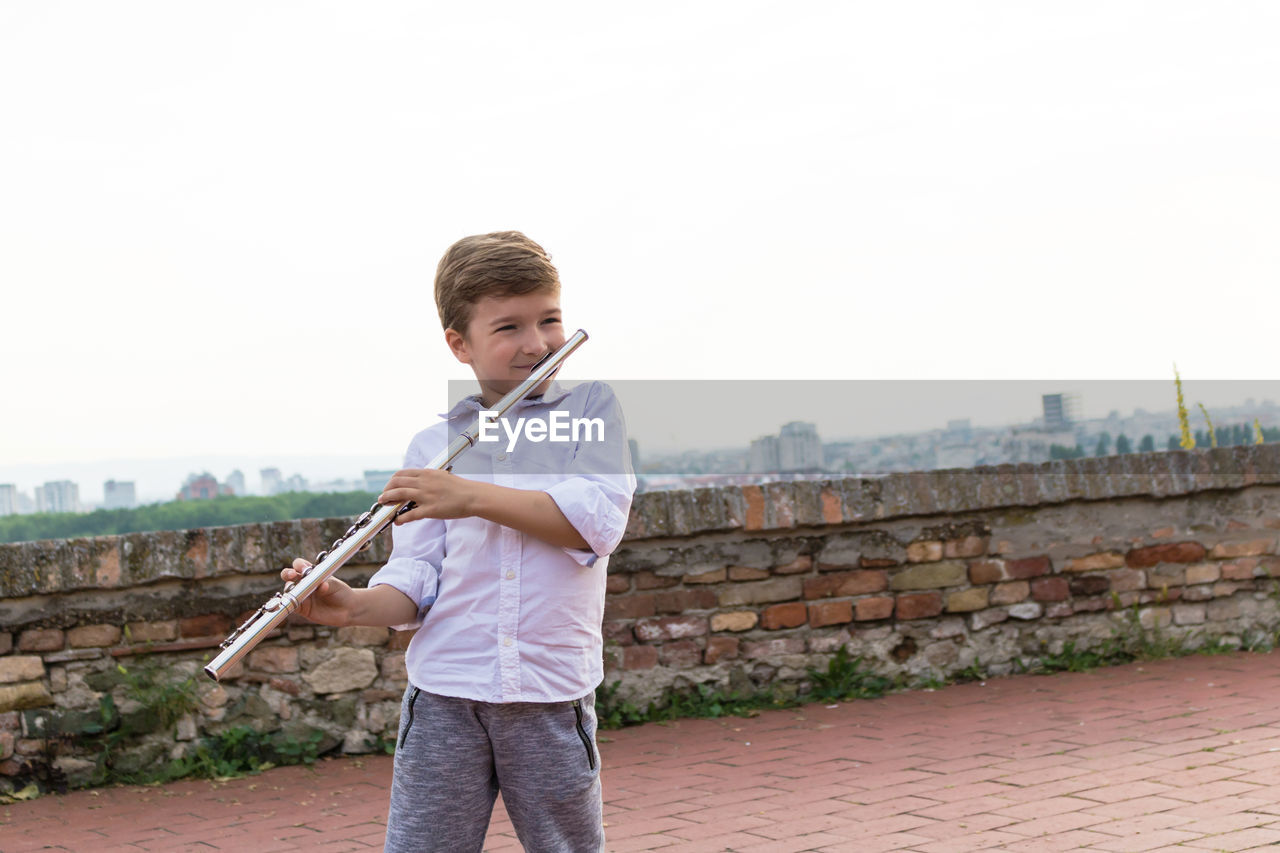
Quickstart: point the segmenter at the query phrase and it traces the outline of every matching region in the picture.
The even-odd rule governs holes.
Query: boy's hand
[[[348,584],[336,578],[330,578],[322,583],[316,591],[300,603],[296,612],[308,620],[321,624],[340,627],[350,624],[351,610],[354,603],[354,592]],[[303,578],[302,570],[313,564],[301,558],[296,558],[291,568],[286,568],[281,571],[281,579],[287,582],[297,582]]]
[[[406,501],[413,501],[415,508],[395,518],[395,525],[426,518],[447,519],[460,518],[473,515],[472,504],[476,483],[443,470],[433,469],[408,469],[399,471],[391,477],[378,500],[380,504],[391,505]]]

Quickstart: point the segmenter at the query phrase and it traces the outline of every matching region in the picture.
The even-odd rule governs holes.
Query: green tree
[[[1111,437],[1109,433],[1105,431],[1100,434],[1094,452],[1094,456],[1104,456],[1109,455],[1111,446]]]
[[[1127,454],[1133,451],[1131,442],[1125,434],[1121,433],[1116,440],[1116,454]]]
[[[1142,437],[1139,446],[1139,452],[1147,453],[1148,452],[1155,452],[1155,442],[1154,438],[1151,434],[1147,434]],[[1174,445],[1176,448],[1176,441]]]

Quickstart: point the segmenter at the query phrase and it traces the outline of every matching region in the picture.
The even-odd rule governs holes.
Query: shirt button
[[[508,571],[505,576],[507,580],[513,580],[515,577],[515,571]]]
[[[503,640],[503,645],[506,647],[510,647],[512,644],[512,639],[509,637],[505,637]]]
[[[497,456],[497,461],[502,462],[506,461],[507,457],[507,454],[503,453]]]

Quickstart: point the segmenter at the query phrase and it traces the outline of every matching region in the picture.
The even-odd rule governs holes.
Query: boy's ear
[[[457,360],[464,364],[470,364],[471,360],[468,347],[467,342],[463,334],[452,328],[445,329],[445,336],[447,344]]]

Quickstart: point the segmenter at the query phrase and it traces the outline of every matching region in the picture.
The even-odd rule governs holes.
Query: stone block
[[[663,642],[702,636],[708,633],[708,619],[703,616],[673,616],[639,620],[633,629],[637,639],[646,643]]]
[[[345,645],[378,647],[385,645],[388,641],[391,632],[389,628],[376,626],[347,626],[338,629],[336,636],[337,642]]]
[[[0,712],[27,710],[54,704],[54,700],[48,689],[42,681],[33,681],[13,684],[0,685]]]
[[[622,648],[621,662],[623,670],[643,670],[655,668],[658,663],[658,649],[653,646],[644,646],[639,645]]]
[[[742,657],[752,660],[770,659],[787,655],[800,654],[805,651],[805,639],[798,635],[790,635],[761,640],[744,640],[740,646]]]
[[[66,636],[68,645],[72,648],[104,648],[118,644],[121,638],[122,633],[120,628],[114,625],[101,624],[81,626],[68,630]]]
[[[809,555],[801,555],[788,562],[774,567],[773,573],[779,575],[799,574],[811,571],[813,566],[813,558]]]
[[[619,596],[606,599],[604,618],[609,620],[622,619],[632,619],[650,617],[656,615],[656,601],[653,593],[634,593],[628,596]]]
[[[1110,590],[1110,582],[1108,576],[1097,574],[1073,576],[1069,581],[1069,589],[1072,596],[1093,596],[1102,594]]]
[[[974,584],[989,584],[1008,579],[1004,561],[996,559],[986,559],[984,560],[974,560],[969,563],[969,581]]]
[[[771,574],[768,570],[742,566],[732,566],[728,568],[728,579],[731,581],[745,581],[760,580],[768,578]]]
[[[340,648],[330,658],[302,676],[304,680],[316,694],[331,694],[363,689],[369,687],[378,676],[378,671],[374,652],[367,648]]]
[[[1162,562],[1189,563],[1204,559],[1205,549],[1199,542],[1170,543],[1131,549],[1125,556],[1125,564],[1131,568],[1148,568]]]
[[[721,583],[727,579],[727,569],[723,568],[715,570],[694,574],[685,574],[682,579],[685,584],[708,584]]]
[[[939,615],[942,611],[943,605],[942,595],[937,592],[926,592],[922,593],[910,593],[899,595],[896,600],[895,609],[895,615],[900,620],[910,620],[928,618]]]
[[[1052,568],[1050,558],[1044,554],[1031,557],[1005,560],[1005,570],[1010,579],[1029,579],[1049,574]]]
[[[1031,594],[1033,599],[1043,602],[1048,601],[1062,601],[1067,599],[1070,593],[1068,582],[1064,577],[1047,577],[1031,580]]]
[[[755,627],[759,621],[756,613],[752,611],[735,611],[731,612],[712,614],[710,621],[710,629],[714,632],[732,631],[737,632],[746,631]]]
[[[673,614],[684,613],[691,610],[704,610],[711,609],[717,606],[718,598],[713,590],[706,588],[667,590],[655,593],[655,608],[658,613]]]
[[[658,657],[660,665],[680,669],[685,669],[697,666],[702,662],[703,650],[694,640],[682,640],[663,644],[658,649]]]
[[[809,600],[828,597],[846,597],[867,594],[885,590],[888,586],[887,573],[881,570],[870,570],[863,569],[851,571],[822,575],[805,579],[803,585],[803,597]]]
[[[969,535],[962,538],[949,540],[944,543],[943,557],[949,559],[978,557],[985,554],[989,537],[973,535]]]
[[[1105,551],[1076,558],[1068,559],[1063,569],[1066,572],[1089,572],[1110,569],[1121,568],[1125,566],[1125,556],[1115,551]]]
[[[1044,612],[1043,607],[1040,603],[1034,602],[1025,602],[1009,607],[1007,612],[1010,617],[1021,620],[1029,620],[1039,618]]]
[[[1210,621],[1216,622],[1235,619],[1241,616],[1240,603],[1231,598],[1224,598],[1206,602],[1206,618]]]
[[[808,607],[808,623],[813,628],[819,628],[839,624],[845,624],[854,621],[853,604],[849,601],[824,601],[812,603]]]
[[[1202,603],[1180,603],[1172,606],[1172,620],[1175,625],[1195,625],[1204,624],[1206,620],[1206,605]]]
[[[126,627],[126,639],[131,643],[164,642],[178,639],[179,633],[177,619],[147,622],[130,622]]]
[[[990,605],[1003,605],[1014,604],[1025,600],[1030,594],[1030,584],[1025,579],[998,584],[991,590]]]
[[[776,578],[764,581],[742,583],[722,588],[719,592],[719,606],[726,607],[770,603],[798,599],[802,596],[802,583],[800,578],[794,576]]]
[[[944,549],[942,541],[930,540],[909,543],[907,547],[906,555],[908,563],[936,562],[943,559]]]
[[[299,668],[299,657],[298,648],[291,646],[260,646],[249,654],[247,664],[250,669],[270,673],[282,673],[297,672]]]
[[[651,571],[640,571],[635,573],[633,577],[635,588],[639,590],[648,590],[673,587],[680,583],[680,578],[671,576],[659,575]],[[698,579],[694,583],[718,582]],[[712,572],[708,574],[717,574],[717,572]],[[699,574],[696,578],[703,578]],[[723,576],[718,579],[723,580]]]
[[[27,681],[41,680],[45,674],[45,667],[41,657],[33,655],[19,655],[0,658],[0,684],[9,684]]]
[[[953,613],[970,612],[985,609],[989,603],[989,587],[977,587],[970,589],[952,592],[946,596],[945,605],[945,611]]]
[[[232,628],[231,621],[226,615],[219,613],[214,613],[179,619],[179,633],[183,638],[206,637],[224,637],[229,634]]]
[[[895,607],[895,600],[888,596],[880,596],[860,599],[854,603],[855,621],[868,621],[886,619],[892,617]]]
[[[65,633],[59,629],[30,629],[19,633],[18,646],[19,651],[34,652],[60,651],[65,646]]]
[[[1248,541],[1217,543],[1210,551],[1209,556],[1214,559],[1232,559],[1242,557],[1250,557],[1266,555],[1274,553],[1275,539],[1257,539]]]
[[[1222,578],[1221,564],[1211,563],[1202,563],[1188,566],[1185,571],[1185,582],[1190,585],[1195,584],[1213,583]]]
[[[768,607],[760,614],[760,626],[767,630],[775,630],[798,627],[806,623],[808,616],[808,612],[805,604],[801,602],[792,602]]]
[[[703,662],[709,665],[714,664],[723,659],[727,660],[737,658],[739,651],[739,640],[735,637],[710,637],[707,642],[707,646],[704,652]]]
[[[1146,588],[1147,580],[1145,571],[1134,569],[1119,569],[1108,572],[1108,577],[1111,591],[1118,592],[1128,592]]]
[[[904,568],[894,573],[890,579],[890,588],[896,591],[905,590],[936,589],[968,583],[967,567],[962,563],[954,561],[947,561],[915,565]]]
[[[980,631],[992,625],[1001,623],[1005,621],[1010,617],[1006,610],[999,608],[987,608],[989,609],[974,612],[969,617],[969,626],[971,631]]]

